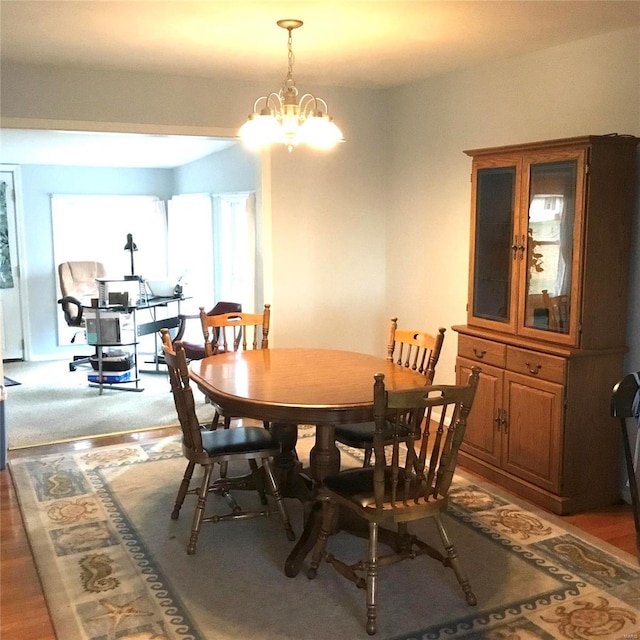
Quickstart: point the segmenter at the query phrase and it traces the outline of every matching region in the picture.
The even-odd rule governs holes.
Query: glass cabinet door
[[[473,175],[472,232],[469,323],[481,327],[564,344],[573,344],[577,341],[578,302],[575,298],[579,282],[579,258],[581,249],[583,184],[586,150],[515,154],[475,159]]]
[[[514,281],[512,251],[511,247],[514,231],[514,208],[516,200],[516,165],[509,166],[494,166],[476,169],[475,201],[473,210],[474,230],[471,271],[471,307],[469,315],[474,318],[474,323],[489,326],[499,323],[503,325],[514,325],[512,302],[514,295]]]
[[[520,228],[526,250],[521,281],[524,294],[521,301],[521,323],[526,328],[557,334],[569,335],[573,326],[572,310],[575,306],[572,300],[572,283],[576,275],[574,271],[574,235],[580,230],[576,223],[576,207],[578,160],[574,158],[554,161],[531,163],[528,167],[528,203],[525,226]]]

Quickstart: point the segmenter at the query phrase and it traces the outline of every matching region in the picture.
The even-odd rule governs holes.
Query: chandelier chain
[[[293,66],[295,61],[295,57],[293,52],[292,41],[292,29],[288,27],[288,38],[287,42],[288,46],[288,69],[284,87],[285,90],[290,89],[295,89],[295,81],[293,77]]]

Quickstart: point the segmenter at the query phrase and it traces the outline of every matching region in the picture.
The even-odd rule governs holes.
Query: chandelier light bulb
[[[239,135],[243,140],[244,144],[251,150],[257,150],[264,146],[271,144],[272,141],[279,141],[282,136],[282,131],[274,115],[267,112],[264,114],[252,113],[239,131]]]
[[[278,20],[277,24],[288,31],[288,71],[280,91],[256,99],[252,112],[237,134],[248,148],[255,150],[274,144],[284,144],[290,152],[297,146],[303,144],[318,149],[331,149],[338,143],[344,141],[342,133],[328,113],[326,101],[311,94],[304,94],[300,99],[293,75],[292,30],[301,27],[303,23],[299,19]]]
[[[342,133],[330,117],[326,114],[319,113],[308,116],[300,126],[299,135],[300,142],[321,149],[331,149],[339,142],[343,140]]]

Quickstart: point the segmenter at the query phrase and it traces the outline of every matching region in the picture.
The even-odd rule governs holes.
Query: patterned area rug
[[[282,569],[290,547],[278,516],[203,526],[195,556],[185,554],[194,504],[188,496],[181,517],[173,522],[169,516],[184,466],[178,438],[166,438],[142,444],[129,444],[10,462],[24,519],[57,634],[61,640],[156,640],[160,639],[255,640],[329,640],[364,638],[365,594],[324,564],[314,582],[306,579],[304,570],[295,578],[286,578]],[[639,638],[640,630],[640,572],[634,557],[617,552],[564,526],[561,522],[461,474],[456,476],[447,521],[479,602],[475,608],[467,606],[452,572],[426,556],[381,569],[379,584],[379,639],[414,640],[453,638],[567,639],[571,640]],[[331,538],[331,549],[356,557],[365,553],[366,542],[343,533]],[[298,450],[302,460],[313,442],[313,429],[302,429]],[[287,501],[297,534],[302,530],[302,509],[296,500]],[[359,465],[359,459],[342,450],[343,465]],[[435,530],[426,526],[419,532],[434,541]],[[240,503],[253,498],[248,492]]]

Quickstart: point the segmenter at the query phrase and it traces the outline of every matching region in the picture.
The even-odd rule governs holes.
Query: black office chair
[[[61,263],[58,267],[60,286],[62,296],[58,301],[62,309],[67,326],[78,329],[70,340],[74,343],[78,334],[84,334],[84,324],[82,300],[98,296],[98,289],[95,278],[106,277],[106,270],[102,263],[94,261],[72,261]],[[72,361],[68,363],[70,371],[75,371],[77,366],[81,364],[90,365],[92,355],[74,355]]]
[[[622,435],[622,441],[627,472],[636,534],[636,546],[638,559],[640,560],[640,503],[635,469],[627,429],[627,419],[633,418],[640,422],[640,372],[625,375],[614,387],[611,399],[611,416],[619,418]]]

